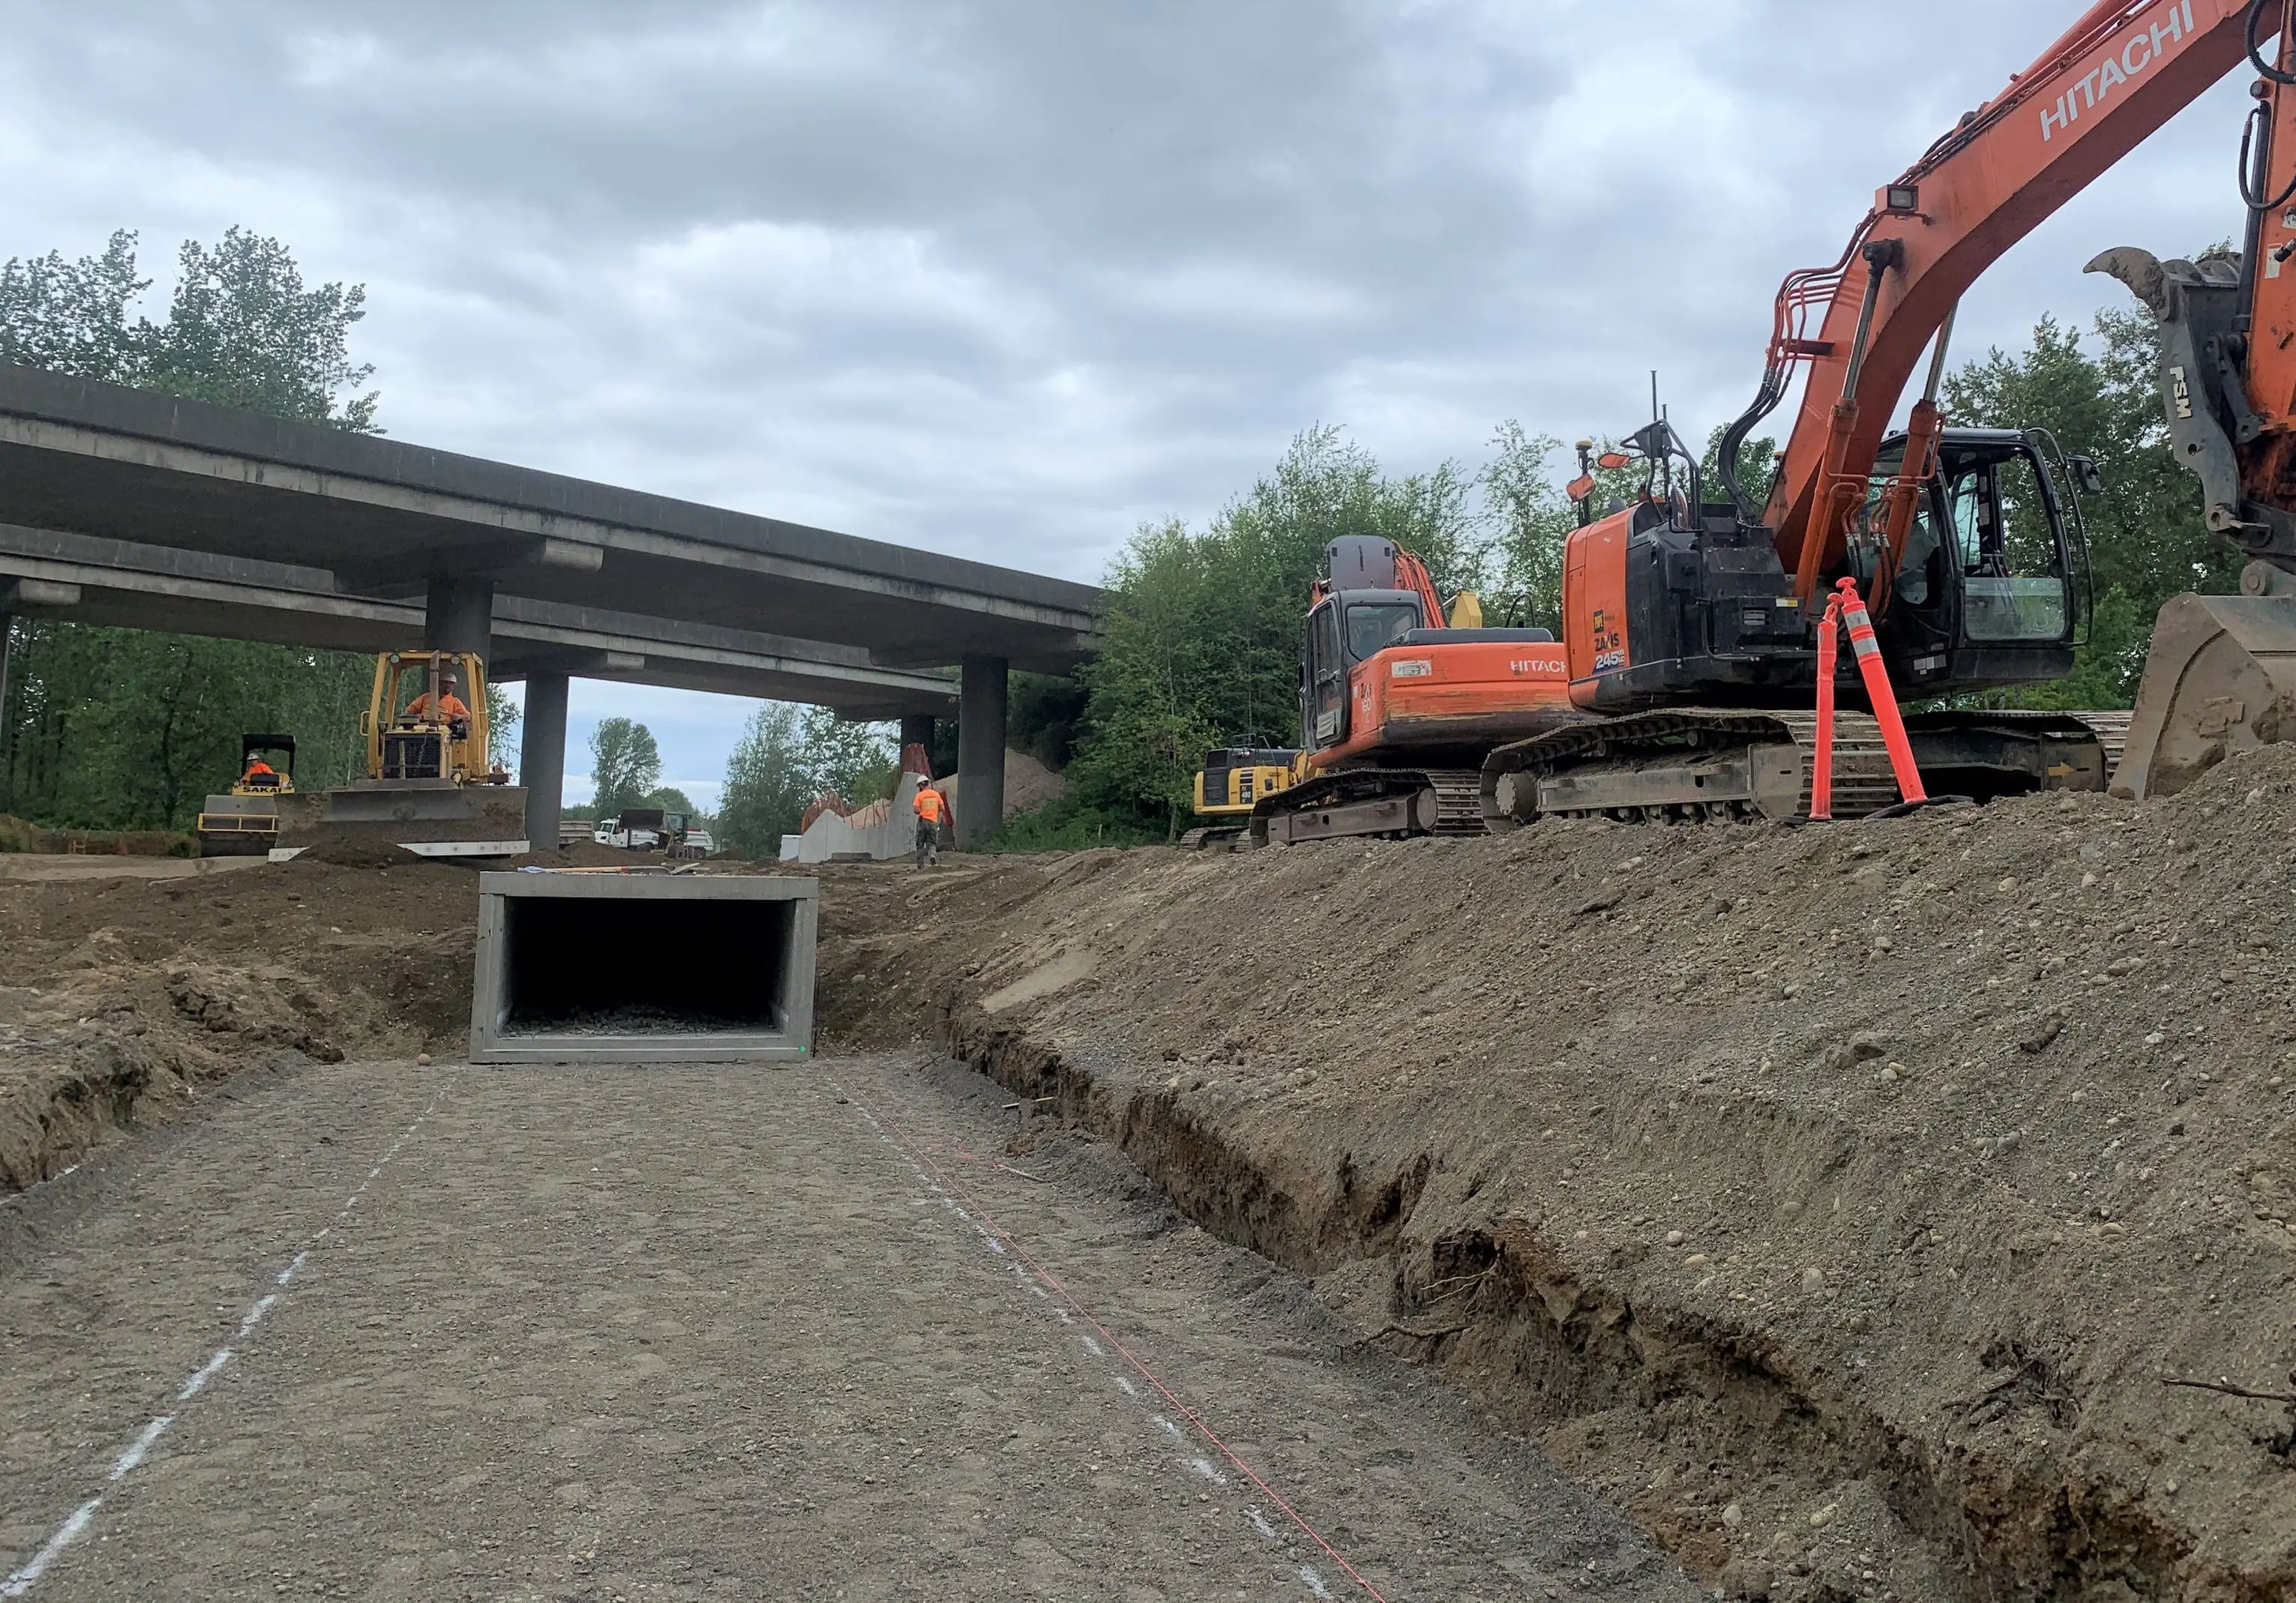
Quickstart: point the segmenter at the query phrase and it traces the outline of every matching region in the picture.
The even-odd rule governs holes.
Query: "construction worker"
[[[446,723],[459,738],[466,727],[470,717],[470,709],[457,696],[458,677],[451,669],[442,675],[440,691],[435,695],[427,690],[409,704],[404,715],[405,721],[415,723]]]
[[[250,762],[240,782],[243,788],[252,789],[273,789],[278,787],[278,776],[276,771],[258,756]]]
[[[949,814],[947,800],[939,790],[921,783],[913,798],[913,808],[916,816],[915,863],[919,869],[937,861],[940,827]]]

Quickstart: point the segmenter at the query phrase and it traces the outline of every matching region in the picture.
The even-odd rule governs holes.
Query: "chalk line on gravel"
[[[942,1169],[921,1143],[878,1116],[849,1086],[832,1080],[832,1087],[953,1214],[966,1223],[1032,1292],[1053,1304],[1052,1312],[1066,1323],[1071,1309],[1212,1447],[1376,1603],[1387,1603],[1386,1598],[1286,1500],[1236,1454],[1203,1419],[1138,1359],[1064,1283],[1036,1260],[1005,1228],[996,1223],[951,1174]],[[1295,1573],[1316,1599],[1332,1599],[1328,1585],[1310,1565],[1300,1564]],[[1231,1482],[1208,1458],[1196,1458],[1186,1467],[1223,1489]],[[1268,1542],[1280,1541],[1280,1533],[1254,1506],[1242,1510],[1257,1533]],[[1187,1440],[1181,1428],[1161,1414],[1152,1414],[1152,1422],[1177,1444]],[[1117,1385],[1147,1408],[1148,1401],[1123,1373],[1113,1374]]]
[[[175,1411],[152,1417],[111,1462],[105,1476],[106,1488],[74,1509],[27,1561],[0,1582],[0,1598],[25,1597],[70,1546],[87,1530],[114,1487],[137,1468],[180,1415]],[[326,1227],[321,1229],[274,1277],[273,1287],[250,1304],[231,1341],[243,1344],[280,1301],[302,1270],[311,1251],[345,1224],[373,1183],[438,1106],[443,1092],[417,1116],[373,1167]],[[180,1386],[172,1400],[179,1405],[197,1398],[234,1357],[239,1348],[228,1343],[216,1350]]]

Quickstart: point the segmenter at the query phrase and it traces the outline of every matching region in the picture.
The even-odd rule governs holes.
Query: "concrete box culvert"
[[[800,1059],[811,1051],[819,881],[794,876],[649,876],[544,872],[482,873],[471,1043],[473,1062],[676,1062]]]

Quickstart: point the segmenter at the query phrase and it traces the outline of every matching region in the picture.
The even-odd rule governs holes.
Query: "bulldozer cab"
[[[1923,486],[1894,572],[1885,586],[1874,583],[1882,559],[1882,492],[1903,462],[1904,436],[1886,440],[1877,457],[1869,496],[1851,531],[1850,566],[1862,591],[1877,598],[1875,630],[1893,681],[1907,695],[1935,696],[1978,687],[2048,680],[2070,672],[2086,609],[2087,548],[2075,486],[2095,472],[2083,459],[2063,459],[2044,430],[1948,429],[1940,440],[1938,470]]]
[[[239,774],[232,788],[232,795],[291,795],[294,793],[293,778],[297,745],[292,736],[283,734],[243,734]]]
[[[454,783],[501,782],[508,777],[490,769],[484,665],[475,654],[437,650],[386,652],[378,657],[369,709],[364,721],[368,749],[367,776],[370,780]]]

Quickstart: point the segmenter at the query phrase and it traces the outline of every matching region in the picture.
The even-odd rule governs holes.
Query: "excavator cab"
[[[1877,455],[1869,499],[1853,527],[1849,559],[1861,592],[1872,597],[1877,636],[1894,683],[1907,696],[1939,696],[1970,689],[2051,680],[2070,672],[2087,607],[2087,546],[2076,485],[2095,479],[2095,469],[2083,459],[2065,459],[2044,430],[1951,429],[1939,440],[1938,470],[1923,487],[1895,570],[1886,585],[1877,585],[1884,487],[1900,470],[1906,441],[1902,435],[1885,441]]]
[[[1308,616],[1302,665],[1302,744],[1312,751],[1340,745],[1349,738],[1350,719],[1350,681],[1357,666],[1428,625],[1423,600],[1412,590],[1383,589],[1333,590],[1315,605]]]

